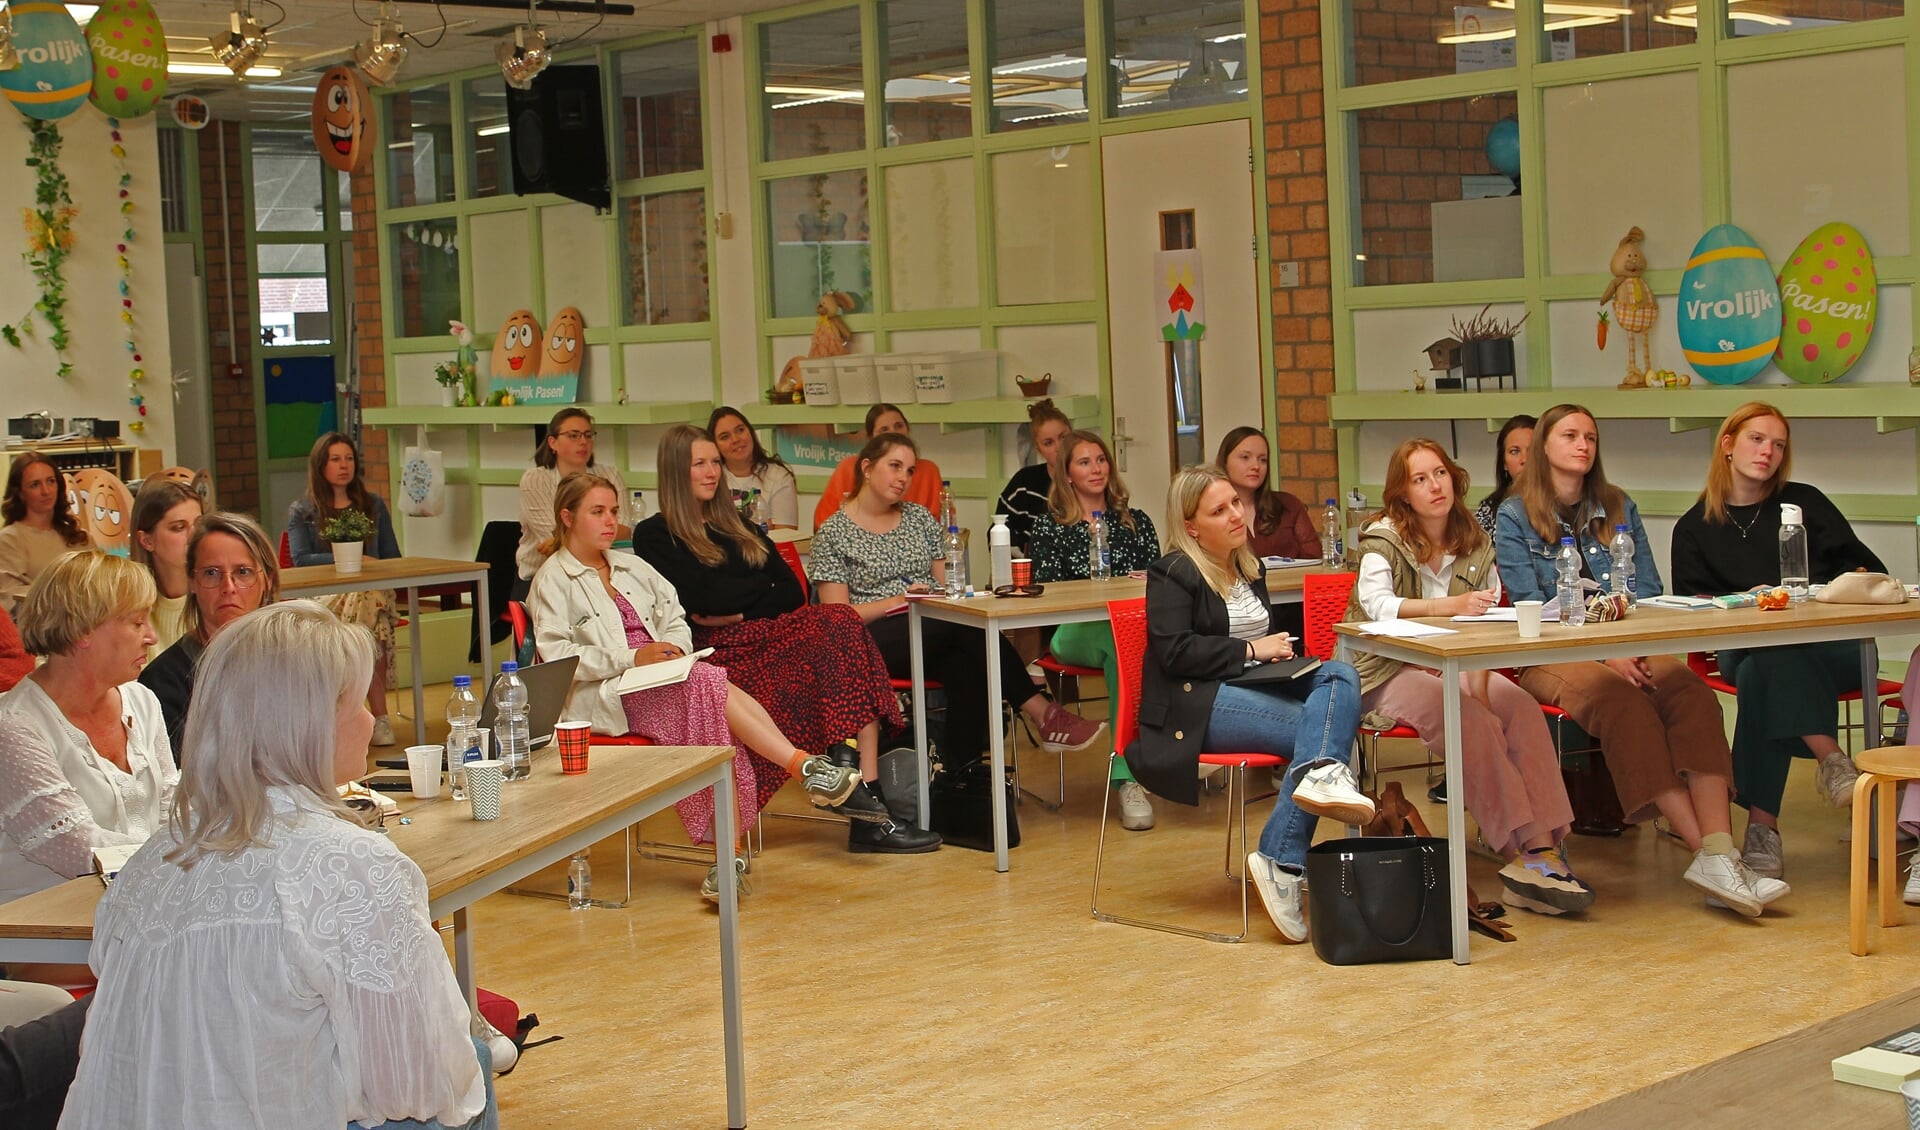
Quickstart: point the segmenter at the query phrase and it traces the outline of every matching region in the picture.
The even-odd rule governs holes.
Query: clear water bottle
[[[749,524],[765,535],[770,529],[770,522],[767,507],[763,501],[761,488],[751,488],[748,507],[749,519]]]
[[[449,728],[446,748],[450,779],[451,799],[461,801],[466,800],[464,762],[479,759],[477,724],[482,710],[473,692],[471,677],[463,674],[453,677],[453,692],[448,701],[446,715]]]
[[[518,676],[518,663],[508,661],[501,664],[501,676],[494,689],[495,723],[494,733],[495,757],[503,763],[503,779],[509,781],[525,780],[530,774],[530,759],[526,688]]]
[[[592,906],[591,888],[592,880],[591,866],[587,853],[583,851],[574,855],[569,865],[568,876],[568,898],[570,909],[576,910],[587,909]]]
[[[1089,518],[1089,577],[1096,580],[1110,579],[1112,573],[1107,521],[1102,510],[1094,510]]]
[[[964,571],[965,567],[964,552],[957,525],[948,525],[944,541],[945,576],[944,580],[945,592],[948,597],[958,597],[962,595],[965,586]]]
[[[990,551],[990,578],[992,587],[996,589],[1012,584],[1012,560],[1013,556],[1010,537],[1010,530],[1007,525],[1008,515],[994,514],[988,536]]]
[[[1637,602],[1636,587],[1635,544],[1627,524],[1616,524],[1614,534],[1610,542],[1611,574],[1611,593],[1625,595],[1630,607]]]
[[[1563,537],[1556,564],[1557,582],[1557,596],[1560,612],[1560,624],[1568,626],[1581,626],[1585,619],[1585,599],[1580,572],[1581,561],[1574,537]]]
[[[951,480],[942,479],[938,503],[940,510],[938,517],[941,528],[957,527],[958,523],[957,513],[951,489]]]
[[[1805,602],[1810,596],[1809,546],[1801,507],[1782,503],[1778,538],[1779,544],[1780,584],[1787,589],[1792,603]]]
[[[1341,518],[1336,498],[1325,499],[1321,540],[1321,553],[1322,565],[1331,569],[1340,569],[1343,564],[1339,533]]]

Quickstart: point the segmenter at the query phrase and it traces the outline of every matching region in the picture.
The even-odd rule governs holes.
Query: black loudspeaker
[[[529,90],[506,89],[515,194],[553,193],[588,204],[598,210],[609,210],[611,202],[601,97],[600,69],[596,66],[550,66],[535,77]]]

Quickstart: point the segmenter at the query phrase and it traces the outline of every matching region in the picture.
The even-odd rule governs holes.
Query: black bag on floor
[[[951,772],[939,767],[932,777],[930,793],[930,828],[941,835],[946,845],[990,852],[994,850],[992,798],[993,776],[990,765],[985,761],[972,761]],[[1009,849],[1020,845],[1020,835],[1014,792],[1010,779],[1003,779],[999,786],[1004,790]]]
[[[1456,900],[1449,894],[1447,840],[1437,837],[1356,837],[1326,841],[1308,849],[1306,867],[1311,943],[1317,955],[1328,964],[1347,965],[1450,958],[1451,954],[1450,911]]]

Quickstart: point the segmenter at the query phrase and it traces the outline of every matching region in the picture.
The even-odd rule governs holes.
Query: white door
[[[1173,471],[1185,461],[1177,451],[1208,463],[1224,433],[1242,424],[1264,429],[1257,264],[1254,255],[1254,197],[1248,122],[1238,120],[1115,136],[1103,140],[1104,205],[1112,390],[1110,434],[1135,504],[1164,532],[1166,492]],[[1162,281],[1155,278],[1154,263],[1169,227],[1180,227],[1180,213],[1192,213],[1193,246],[1199,250],[1206,330],[1198,351],[1199,398],[1183,437],[1176,435],[1176,395],[1161,326],[1169,320]]]
[[[208,353],[203,285],[197,271],[194,246],[170,242],[164,246],[167,287],[167,311],[172,373],[170,380],[175,431],[174,464],[196,469],[212,469],[213,461]],[[146,395],[170,395],[165,386],[155,384]]]

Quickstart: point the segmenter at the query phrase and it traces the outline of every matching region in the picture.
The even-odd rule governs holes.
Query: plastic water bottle
[[[1779,543],[1780,584],[1788,590],[1791,603],[1802,603],[1810,597],[1809,555],[1808,540],[1801,507],[1790,504],[1782,504],[1778,539]]]
[[[1336,498],[1329,497],[1325,501],[1321,539],[1322,555],[1322,565],[1330,569],[1342,568],[1343,562],[1339,533],[1341,517]]]
[[[964,553],[957,525],[948,525],[944,543],[945,576],[944,580],[945,592],[948,597],[956,598],[962,595],[965,586],[964,573]]]
[[[951,480],[942,479],[938,503],[940,510],[938,517],[941,528],[957,527],[958,521],[956,509],[951,490]]]
[[[495,710],[494,744],[496,748],[495,757],[503,763],[503,779],[509,781],[525,780],[530,774],[530,759],[526,688],[518,676],[518,663],[506,660],[501,666],[501,677],[492,693]]]
[[[992,588],[996,589],[1012,584],[1012,550],[1009,529],[1007,525],[1007,515],[996,514],[992,516],[992,523],[988,535],[990,551],[990,578]]]
[[[453,678],[453,692],[447,703],[447,718],[449,730],[446,748],[450,778],[451,800],[465,800],[464,761],[479,759],[476,730],[481,711],[480,706],[472,690],[471,676],[461,674]]]
[[[586,851],[574,854],[569,865],[568,878],[568,898],[570,909],[576,910],[587,909],[592,906],[591,890],[592,880],[591,866]]]
[[[1611,572],[1611,591],[1615,594],[1624,594],[1630,607],[1638,602],[1635,591],[1636,569],[1634,560],[1635,544],[1627,524],[1616,524],[1614,534],[1610,542]]]
[[[1100,580],[1109,579],[1112,575],[1107,523],[1103,511],[1096,510],[1091,513],[1089,521],[1089,575],[1091,579]]]
[[[1557,596],[1560,612],[1560,624],[1568,626],[1582,626],[1585,618],[1585,599],[1580,573],[1581,559],[1573,537],[1563,537],[1556,564],[1557,580]]]

